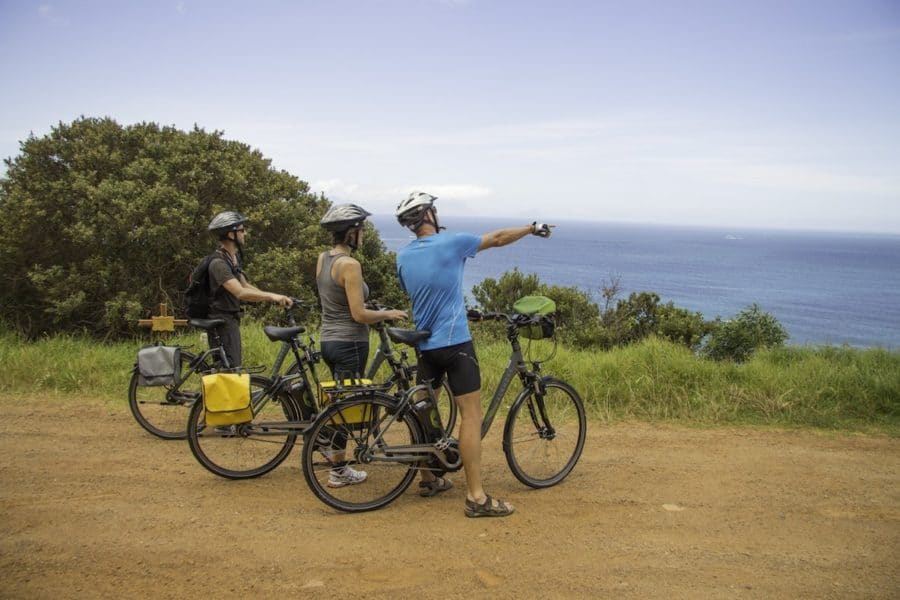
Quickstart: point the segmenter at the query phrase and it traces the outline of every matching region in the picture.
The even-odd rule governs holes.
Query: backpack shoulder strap
[[[234,276],[238,279],[242,270],[232,258],[230,254],[221,248],[219,248],[209,256],[209,263],[215,258],[219,258],[225,261]]]

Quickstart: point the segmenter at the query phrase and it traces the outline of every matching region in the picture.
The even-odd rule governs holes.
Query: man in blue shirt
[[[459,448],[465,472],[467,491],[465,514],[470,517],[493,516],[507,516],[515,510],[511,504],[493,499],[483,490],[481,471],[481,433],[482,415],[480,370],[468,326],[463,287],[463,272],[466,259],[474,257],[479,251],[512,243],[530,234],[545,238],[550,236],[550,225],[533,223],[527,226],[496,230],[481,236],[465,233],[441,233],[434,201],[438,198],[422,192],[414,192],[398,206],[396,213],[399,222],[413,231],[418,238],[398,252],[397,265],[400,284],[412,300],[414,322],[417,329],[431,331],[430,337],[419,344],[418,381],[439,382],[446,376],[461,413]],[[451,488],[450,481],[423,469],[422,495],[429,496]]]

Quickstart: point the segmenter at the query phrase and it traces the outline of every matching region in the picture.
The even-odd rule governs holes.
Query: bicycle
[[[343,383],[323,389],[315,368],[321,357],[311,338],[308,345],[299,338],[305,329],[296,325],[292,313],[286,311],[287,320],[293,326],[286,328],[266,326],[263,331],[271,341],[283,344],[269,377],[251,375],[251,404],[254,416],[252,422],[226,427],[206,427],[202,401],[193,407],[188,419],[187,436],[192,453],[201,465],[216,475],[231,479],[246,479],[260,476],[274,469],[286,459],[300,434],[304,434],[324,404],[337,402],[347,395],[372,387],[386,393],[393,388],[400,395],[413,385],[416,366],[409,365],[405,352],[397,356],[390,344],[395,331],[382,325],[378,330],[380,342],[376,357],[366,374],[373,376],[385,361],[391,369],[391,376],[383,383],[375,385],[354,380],[348,385]],[[446,388],[446,402],[438,403],[454,424],[457,409],[451,392]],[[281,371],[287,355],[292,352],[295,361],[282,376]]]
[[[295,299],[293,306],[284,310],[289,327],[264,326],[263,331],[270,341],[282,343],[269,377],[251,373],[250,392],[253,421],[234,425],[213,427],[207,426],[203,402],[195,402],[187,419],[187,438],[192,453],[201,465],[216,475],[231,479],[246,479],[260,476],[274,469],[288,457],[299,435],[303,434],[320,408],[316,395],[312,390],[320,384],[314,367],[320,356],[311,343],[305,344],[300,337],[307,329],[296,324],[293,311],[301,302]],[[285,374],[280,373],[289,353],[295,361]]]
[[[323,410],[306,433],[302,462],[304,477],[315,496],[333,508],[348,512],[361,512],[383,507],[399,497],[410,485],[418,470],[427,469],[438,475],[462,468],[457,441],[435,426],[431,386],[426,383],[410,388],[399,398],[375,389],[362,390]],[[509,469],[520,482],[533,488],[546,488],[559,483],[571,472],[580,458],[586,437],[586,417],[583,403],[576,390],[564,381],[541,373],[541,361],[525,361],[519,340],[519,329],[540,324],[541,318],[523,315],[470,311],[469,320],[502,320],[506,322],[506,335],[511,347],[510,359],[486,410],[480,436],[486,436],[513,378],[518,376],[522,388],[509,408],[503,434],[503,447]],[[331,450],[333,439],[347,437],[346,464],[361,465],[369,475],[364,484],[335,488],[327,487],[328,471],[335,464]],[[429,336],[429,332],[407,331],[400,341],[413,347]]]
[[[162,386],[139,386],[140,375],[136,363],[134,367],[128,390],[128,401],[131,412],[138,424],[148,432],[157,437],[168,440],[183,439],[187,436],[187,417],[192,406],[201,400],[200,376],[218,369],[227,369],[229,365],[225,352],[214,333],[214,329],[225,322],[220,319],[189,319],[189,325],[205,331],[212,341],[211,348],[198,355],[180,348],[180,367],[176,372],[180,374],[175,384]]]

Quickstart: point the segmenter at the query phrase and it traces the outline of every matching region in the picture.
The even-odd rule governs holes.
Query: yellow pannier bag
[[[361,387],[373,385],[370,379],[345,379],[340,382],[334,381],[323,381],[319,383],[320,389],[320,397],[326,405],[338,400],[347,393],[358,391]],[[368,421],[371,415],[371,405],[357,405],[356,406],[340,411],[338,416],[332,418],[331,423],[340,425],[345,424],[356,424]]]
[[[207,426],[217,427],[250,422],[253,418],[250,390],[250,375],[246,373],[237,374],[225,373],[218,373],[203,376],[201,383],[205,412],[205,419]]]

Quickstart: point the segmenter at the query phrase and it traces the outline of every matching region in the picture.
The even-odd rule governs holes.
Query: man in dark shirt
[[[213,331],[218,338],[224,349],[231,367],[241,366],[242,354],[240,330],[240,302],[272,302],[288,308],[293,302],[288,296],[260,290],[249,283],[241,268],[240,257],[246,234],[246,217],[234,211],[225,211],[216,215],[209,224],[208,230],[218,237],[220,245],[209,265],[210,294],[212,299],[210,303],[209,319],[222,319],[226,322]]]

